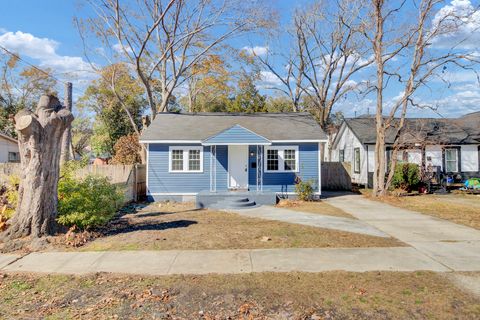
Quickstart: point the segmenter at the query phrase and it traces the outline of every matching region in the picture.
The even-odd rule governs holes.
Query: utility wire
[[[4,50],[7,53],[14,57],[33,68],[38,71],[52,78],[61,83],[66,84],[67,84],[67,82],[63,81],[46,71],[36,66],[21,58],[19,55],[14,53],[10,51],[4,47],[0,45],[0,49]]]

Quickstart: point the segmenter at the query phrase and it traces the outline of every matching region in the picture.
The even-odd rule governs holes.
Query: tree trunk
[[[15,117],[15,126],[18,136],[22,170],[17,209],[7,232],[7,236],[12,239],[27,236],[39,237],[54,234],[57,229],[56,219],[57,215],[57,190],[59,175],[59,164],[60,160],[62,136],[73,120],[73,116],[71,112],[60,104],[59,100],[54,96],[42,96],[39,101],[35,113],[28,111],[20,111]]]
[[[74,159],[74,154],[70,152],[70,148],[72,139],[71,130],[71,126],[69,125],[63,134],[62,140],[61,151],[61,164],[63,164],[68,161],[70,160],[70,156],[71,154]],[[68,82],[65,86],[65,100],[64,102],[66,107],[68,111],[72,112],[72,83]]]
[[[384,19],[382,11],[384,0],[376,0],[373,2],[374,10],[374,19],[376,27],[373,48],[375,56],[375,61],[377,68],[376,72],[377,76],[376,93],[377,98],[376,107],[376,135],[377,135],[375,147],[375,164],[373,178],[373,196],[385,195],[385,132],[385,125],[383,115],[383,91],[384,69],[383,51]]]

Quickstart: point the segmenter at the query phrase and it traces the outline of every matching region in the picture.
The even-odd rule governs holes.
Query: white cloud
[[[459,70],[455,71],[447,71],[439,74],[434,78],[432,79],[436,82],[457,83],[478,83],[479,80],[478,80],[476,72],[472,70]]]
[[[122,44],[118,43],[112,46],[112,48],[118,53],[123,54],[124,52],[124,48],[123,50]],[[132,49],[129,47],[125,47],[125,49],[128,53],[132,53]]]
[[[354,98],[345,98],[338,101],[334,107],[333,113],[339,111],[343,113],[345,117],[352,117],[369,114],[371,115],[375,113],[375,101],[369,98],[364,98],[359,100]]]
[[[8,32],[8,30],[4,28],[0,27],[0,34],[2,34]]]
[[[43,68],[51,68],[56,76],[63,80],[67,80],[81,83],[96,77],[92,66],[81,57],[77,56],[63,56],[58,54],[57,51],[60,45],[57,41],[47,38],[39,38],[29,33],[25,33],[21,31],[15,32],[6,32],[0,36],[0,45],[13,52],[18,54],[22,57],[27,57],[31,59],[37,60],[36,64]]]
[[[262,56],[267,54],[269,49],[268,47],[260,46],[248,47],[250,46],[246,46],[241,49],[244,51],[248,54],[252,56],[254,55],[261,56]]]
[[[260,74],[261,82],[264,84],[279,86],[282,85],[282,81],[273,73],[269,71],[261,71]]]
[[[432,21],[433,28],[438,28],[443,31],[443,34],[435,39],[434,44],[437,48],[450,48],[454,46],[461,49],[477,49],[480,38],[480,10],[479,10],[473,6],[470,0],[454,0],[448,5],[446,5],[439,10]]]

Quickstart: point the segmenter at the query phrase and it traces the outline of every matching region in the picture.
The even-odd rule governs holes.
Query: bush
[[[141,146],[139,142],[138,137],[135,133],[130,135],[119,138],[114,147],[114,151],[115,155],[112,159],[112,163],[115,164],[131,165],[134,164],[141,163],[141,158],[140,154],[141,150]]]
[[[314,191],[314,189],[312,181],[303,181],[298,177],[296,178],[295,187],[295,191],[299,199],[303,201],[308,201],[312,199]]]
[[[420,171],[418,165],[409,163],[402,163],[396,165],[394,175],[392,181],[392,186],[395,188],[399,188],[410,192],[417,187],[420,181]]]
[[[59,202],[58,207],[58,222],[63,225],[70,227],[74,226],[81,230],[88,229],[106,224],[114,215],[117,210],[123,203],[124,197],[118,187],[110,183],[107,178],[90,175],[83,179],[76,179],[66,174],[59,182],[58,193]]]
[[[3,217],[6,220],[10,219],[15,212],[18,201],[18,191],[20,180],[19,176],[11,175],[7,184],[0,187],[0,213]]]

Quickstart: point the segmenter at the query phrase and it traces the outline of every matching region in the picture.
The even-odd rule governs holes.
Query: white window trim
[[[353,151],[353,160],[354,164],[353,165],[353,170],[355,174],[360,174],[361,172],[361,153],[360,148],[356,147],[355,147]],[[358,169],[357,166],[357,161],[356,152],[358,149]]]
[[[445,172],[449,172],[456,173],[460,172],[459,167],[459,149],[455,148],[445,148]],[[455,160],[447,160],[447,151],[455,151]],[[456,166],[455,167],[455,171],[447,171],[448,163],[449,162],[455,162]]]
[[[299,172],[299,150],[298,146],[265,146],[264,149],[264,172],[271,173],[297,172]],[[284,170],[284,150],[295,150],[295,170]],[[267,163],[267,154],[268,150],[278,150],[278,160],[279,170],[268,170]]]
[[[169,146],[169,154],[168,159],[169,173],[203,173],[203,146]],[[200,151],[200,170],[188,170],[189,158],[189,151],[192,150],[196,150]],[[183,152],[183,170],[172,170],[172,150],[182,150]]]

